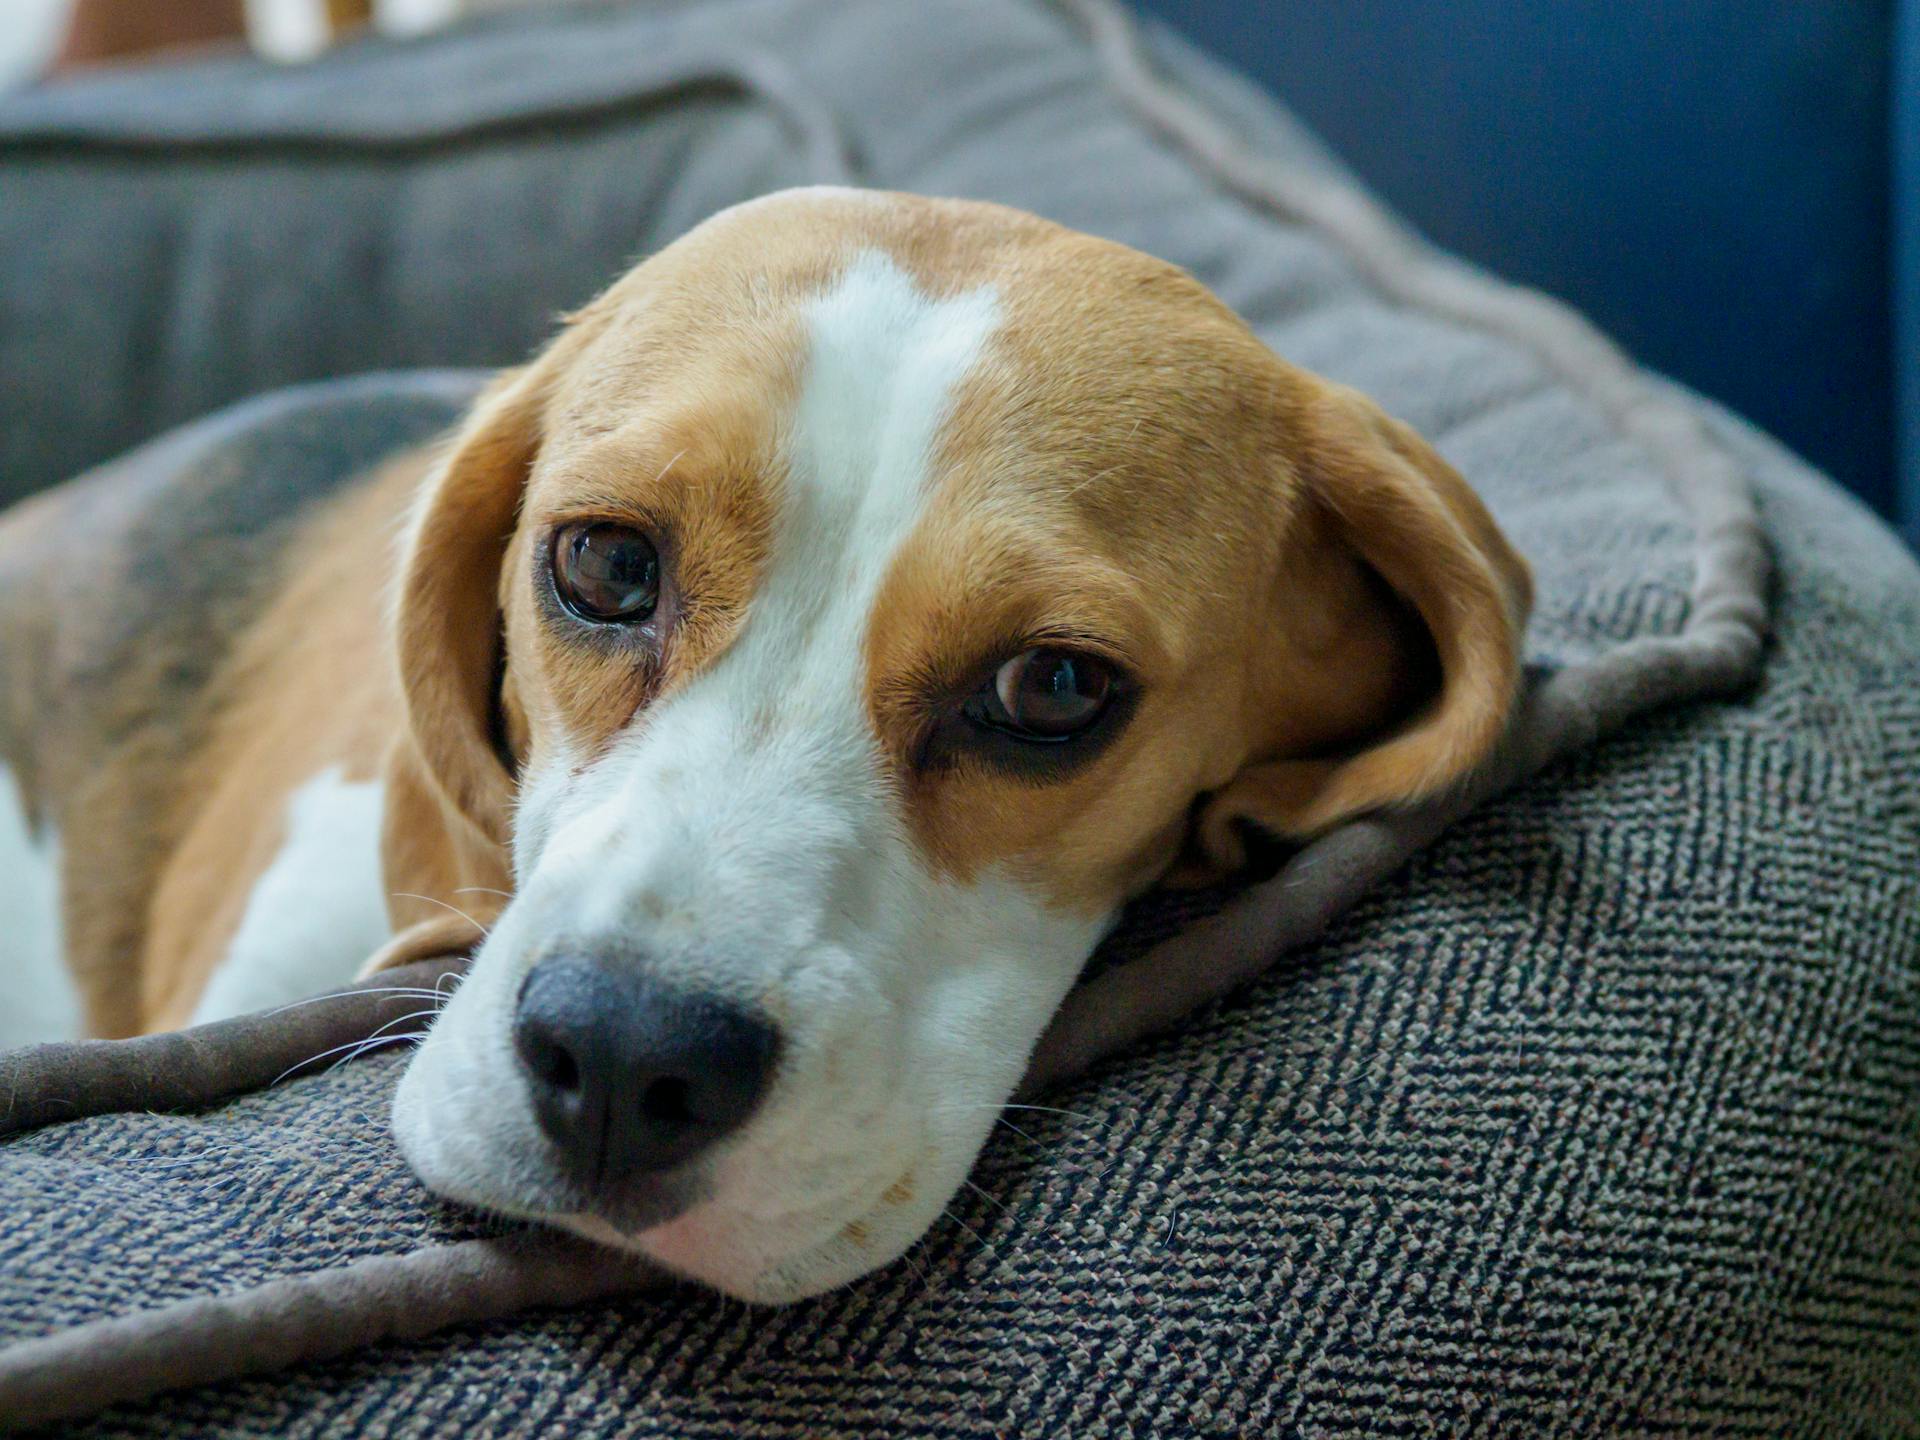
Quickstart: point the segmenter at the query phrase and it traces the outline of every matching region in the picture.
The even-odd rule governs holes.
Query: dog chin
[[[505,1194],[453,1148],[441,1145],[415,1127],[396,1124],[403,1155],[428,1189],[446,1199],[502,1216],[552,1225],[613,1249],[641,1255],[672,1274],[748,1303],[777,1306],[804,1300],[852,1282],[896,1259],[920,1239],[941,1206],[917,1194],[911,1172],[894,1181],[871,1208],[844,1222],[815,1216],[773,1225],[735,1213],[705,1197],[708,1187],[693,1176],[670,1177],[627,1188],[620,1196],[587,1202],[541,1182],[517,1194]]]
[[[696,1204],[673,1218],[638,1231],[624,1228],[596,1210],[548,1215],[547,1221],[593,1241],[646,1257],[668,1272],[744,1302],[772,1306],[795,1303],[846,1285],[897,1259],[922,1237],[940,1207],[917,1196],[910,1175],[888,1185],[879,1202],[848,1220],[813,1218],[772,1226],[732,1214],[722,1205]]]
[[[504,1217],[547,1224],[619,1250],[640,1254],[670,1273],[743,1301],[771,1306],[796,1302],[844,1285],[898,1258],[920,1239],[960,1183],[985,1133],[939,1136],[914,1165],[893,1164],[795,1208],[753,1204],[752,1196],[769,1194],[759,1165],[739,1156],[622,1186],[617,1193],[588,1196],[559,1177],[532,1126],[480,1125],[446,1097],[483,1092],[461,1082],[465,1056],[430,1047],[417,1054],[395,1093],[391,1122],[402,1155],[426,1188],[445,1199]]]

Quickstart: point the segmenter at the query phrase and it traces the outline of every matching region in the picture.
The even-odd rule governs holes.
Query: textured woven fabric
[[[386,1347],[338,1364],[118,1410],[69,1435],[473,1435],[1907,1435],[1920,1415],[1920,571],[1881,529],[1773,446],[1715,419],[1758,486],[1781,566],[1777,637],[1763,686],[1747,700],[1661,715],[1484,810],[1441,841],[1283,972],[1006,1120],[953,1211],[906,1260],[839,1293],[781,1312],[753,1312],[692,1289]],[[1521,346],[1384,303],[1324,239],[1227,198],[1130,118],[1105,91],[1076,31],[1045,6],[994,4],[727,4],[655,23],[620,11],[555,23],[582,55],[624,36],[696,49],[742,33],[779,50],[834,104],[874,182],[1006,198],[1189,263],[1292,359],[1363,386],[1428,433],[1491,500],[1543,580],[1531,654],[1547,666],[1681,623],[1690,540],[1646,457]],[[414,1185],[385,1135],[384,1108],[400,1058],[373,1058],[194,1117],[115,1117],[37,1131],[0,1149],[0,1339],[476,1232]],[[1251,93],[1188,69],[1255,144],[1295,165],[1326,163]]]

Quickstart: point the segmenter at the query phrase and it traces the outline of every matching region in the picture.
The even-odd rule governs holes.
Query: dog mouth
[[[869,1117],[870,1143],[808,1149],[795,1139],[811,1131],[802,1095],[776,1097],[757,1124],[711,1153],[668,1171],[587,1182],[568,1173],[524,1101],[506,1102],[495,1085],[491,1097],[423,1049],[395,1095],[394,1127],[403,1155],[426,1188],[451,1201],[498,1216],[555,1227],[650,1261],[674,1275],[750,1303],[780,1305],[804,1299],[888,1265],[917,1243],[939,1211],[946,1156],[968,1166],[978,1149],[971,1137],[933,1136],[893,1115]]]
[[[695,1168],[685,1174],[635,1176],[613,1184],[586,1191],[563,1181],[560,1195],[553,1198],[535,1218],[571,1228],[622,1248],[634,1248],[638,1236],[682,1218],[712,1197],[713,1189],[709,1178]]]
[[[503,1086],[499,1064],[514,1059],[511,1037],[492,1026],[496,1039],[475,1046],[472,1035],[434,1034],[414,1057],[395,1095],[393,1125],[403,1156],[427,1188],[445,1199],[505,1218],[549,1225],[653,1262],[668,1272],[750,1303],[784,1304],[856,1278],[891,1261],[918,1239],[925,1227],[907,1213],[920,1191],[908,1160],[924,1139],[898,1106],[884,1103],[846,1127],[820,1122],[821,1095],[806,1085],[783,1086],[758,1109],[753,1120],[714,1146],[666,1169],[617,1172],[577,1168],[541,1122],[533,1099],[522,1076]]]
[[[965,1179],[1090,940],[1091,923],[1061,924],[1035,962],[1032,932],[1012,906],[975,907],[986,919],[947,927],[935,949],[954,953],[952,964],[924,963],[911,945],[816,945],[781,965],[697,963],[662,950],[644,951],[620,927],[583,925],[568,903],[528,904],[526,892],[501,919],[410,1063],[393,1098],[393,1127],[403,1155],[430,1191],[492,1213],[555,1226],[647,1259],[683,1278],[752,1303],[782,1304],[840,1286],[891,1263],[920,1240]]]
[[[510,1219],[552,1226],[624,1253],[642,1256],[672,1274],[752,1304],[788,1304],[852,1281],[891,1262],[918,1242],[939,1206],[922,1216],[922,1180],[915,1167],[882,1166],[883,1180],[870,1181],[853,1193],[792,1199],[788,1206],[766,1204],[774,1187],[764,1176],[731,1175],[724,1184],[709,1165],[694,1166],[679,1175],[638,1177],[590,1192],[553,1173],[524,1189],[501,1184],[496,1151],[478,1172],[487,1178],[476,1184],[471,1156],[482,1147],[470,1144],[466,1163],[443,1150],[423,1152],[403,1144],[410,1163],[426,1187],[449,1200]]]
[[[791,1208],[757,1209],[752,1202],[768,1198],[747,1185],[717,1186],[673,1217],[636,1230],[613,1221],[605,1208],[549,1219],[582,1236],[649,1259],[667,1271],[749,1303],[779,1305],[802,1300],[856,1280],[891,1263],[921,1240],[940,1206],[925,1203],[939,1184],[922,1176],[922,1161],[901,1167],[897,1160],[867,1173],[861,1184],[834,1195],[798,1201]],[[922,1159],[937,1165],[937,1154],[929,1150]]]

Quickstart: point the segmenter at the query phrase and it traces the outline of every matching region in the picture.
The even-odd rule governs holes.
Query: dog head
[[[1242,826],[1294,837],[1447,787],[1496,740],[1512,701],[1530,581],[1478,499],[1426,444],[1358,395],[1288,367],[1181,270],[998,206],[807,190],[728,210],[638,267],[484,397],[423,492],[405,547],[395,629],[408,722],[390,782],[387,864],[398,887],[472,908],[477,883],[500,893],[470,973],[411,1064],[394,1106],[403,1151],[430,1186],[474,1204],[569,1225],[743,1298],[779,1302],[841,1283],[902,1253],[951,1200],[1061,998],[1125,901],[1170,874],[1215,874],[1239,864]]]

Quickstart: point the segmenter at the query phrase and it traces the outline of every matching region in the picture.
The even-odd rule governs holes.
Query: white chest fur
[[[34,835],[12,772],[0,765],[0,1049],[42,1041],[77,1037],[80,1025],[78,1000],[63,961],[58,890],[58,845],[52,837]]]
[[[256,882],[226,956],[195,1009],[193,1020],[199,1023],[300,1000],[346,984],[369,954],[389,937],[379,857],[383,788],[377,781],[351,782],[336,767],[314,777],[292,795],[287,808],[285,837],[272,862]]]

